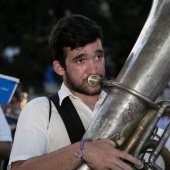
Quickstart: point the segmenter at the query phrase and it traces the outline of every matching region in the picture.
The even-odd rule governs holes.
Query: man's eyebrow
[[[80,54],[74,57],[73,60],[74,61],[81,59],[82,57],[86,57],[87,55],[87,53],[84,53]],[[93,53],[96,54],[100,54],[98,53],[103,54],[104,54],[104,51],[102,50],[97,50]]]
[[[81,59],[83,57],[87,56],[87,54],[85,53],[81,53],[83,54],[80,54],[74,57],[73,60],[74,61]]]
[[[96,49],[95,54],[97,53],[101,53],[104,54],[104,51],[102,50],[97,50]]]

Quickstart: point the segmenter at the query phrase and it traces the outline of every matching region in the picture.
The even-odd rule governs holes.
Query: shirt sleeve
[[[34,99],[26,104],[21,112],[19,117],[15,134],[13,146],[12,151],[10,156],[9,165],[12,162],[19,160],[26,160],[33,157],[39,156],[45,154],[48,148],[49,142],[48,129],[47,129],[49,108],[47,99],[45,97],[41,97],[41,98]]]

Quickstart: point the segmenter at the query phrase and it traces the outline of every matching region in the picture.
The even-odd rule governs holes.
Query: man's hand
[[[123,161],[123,160],[128,161],[135,165],[139,166],[141,165],[141,161],[138,160],[132,156],[128,154],[115,148],[118,143],[119,146],[123,144],[124,139],[123,137],[116,141],[117,143],[117,144],[111,140],[107,139],[103,139],[95,141],[90,142],[86,142],[86,140],[84,144],[83,155],[84,159],[87,161],[87,165],[92,169],[99,170],[133,170],[128,164]]]

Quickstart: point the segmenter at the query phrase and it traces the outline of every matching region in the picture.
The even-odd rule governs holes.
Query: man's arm
[[[11,170],[50,170],[56,170],[77,169],[75,168],[82,164],[81,163],[80,159],[74,156],[74,153],[79,152],[79,142],[74,144],[73,144],[53,152],[46,155],[41,156],[29,159],[25,161],[17,161],[12,163],[11,166]]]
[[[0,142],[0,159],[8,159],[11,151],[11,146],[12,146],[11,142],[1,141]]]
[[[86,161],[87,161],[87,165],[92,169],[98,170],[101,169],[103,170],[108,169],[112,169],[112,170],[120,168],[128,170],[132,170],[133,169],[121,160],[127,160],[134,164],[139,165],[140,163],[141,162],[130,155],[124,152],[118,150],[114,148],[115,146],[114,142],[110,140],[106,139],[101,140],[89,142],[86,141],[84,144],[83,156]],[[78,168],[81,164],[81,163],[80,159],[74,156],[75,153],[79,153],[80,144],[79,142],[74,144],[73,144],[59,150],[43,156],[32,158],[28,160],[24,161],[19,161],[13,162],[11,166],[11,170],[62,170],[72,170]]]

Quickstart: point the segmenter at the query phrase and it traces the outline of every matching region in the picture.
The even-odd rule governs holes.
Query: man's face
[[[65,85],[70,89],[73,93],[76,92],[88,95],[95,95],[100,93],[101,91],[101,86],[99,85],[95,87],[91,87],[88,83],[88,79],[89,75],[96,74],[100,76],[100,77],[104,77],[105,73],[104,58],[104,53],[101,42],[98,38],[95,42],[86,45],[86,46],[78,48],[73,50],[67,49],[66,66],[65,73],[63,76]]]

